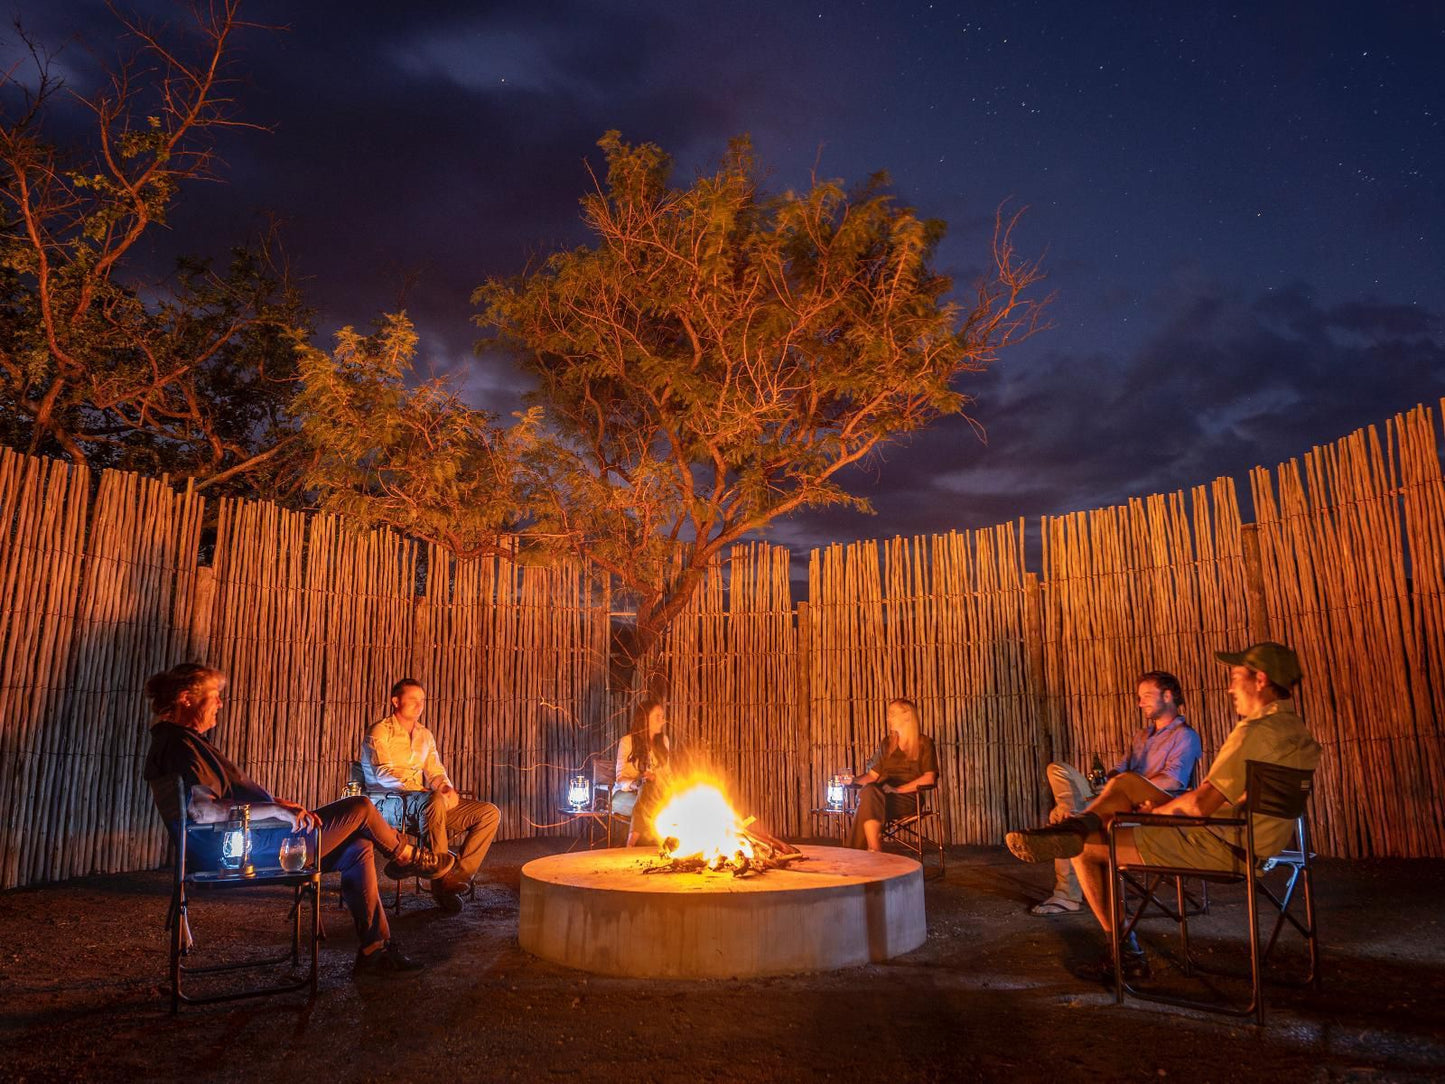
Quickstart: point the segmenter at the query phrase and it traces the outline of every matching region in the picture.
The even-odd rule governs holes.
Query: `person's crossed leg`
[[[1170,795],[1136,773],[1126,773],[1113,777],[1082,812],[1060,819],[1047,827],[1011,832],[1005,838],[1010,851],[1023,861],[1070,860],[1086,903],[1106,934],[1111,930],[1107,884],[1109,857],[1108,831],[1111,820],[1120,813],[1148,812],[1170,800]],[[1123,947],[1125,969],[1136,976],[1148,974],[1143,952],[1132,933]],[[1141,863],[1142,859],[1129,828],[1116,834],[1115,849],[1121,863]]]

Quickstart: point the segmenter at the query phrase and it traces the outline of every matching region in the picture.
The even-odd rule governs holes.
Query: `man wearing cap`
[[[1229,693],[1240,720],[1223,745],[1202,785],[1166,802],[1156,804],[1137,775],[1117,775],[1081,813],[1044,828],[1010,832],[1005,839],[1015,857],[1034,862],[1070,857],[1091,911],[1107,933],[1110,928],[1107,885],[1109,821],[1118,813],[1136,811],[1193,816],[1237,817],[1245,794],[1245,765],[1250,759],[1312,772],[1318,765],[1321,751],[1292,705],[1291,689],[1302,677],[1297,658],[1289,647],[1264,641],[1239,652],[1218,652],[1216,657],[1230,667]],[[1120,861],[1161,865],[1181,865],[1235,872],[1240,868],[1239,829],[1147,826],[1121,830],[1115,840]],[[1289,843],[1293,825],[1286,820],[1255,816],[1255,843],[1261,853],[1275,854]],[[1124,947],[1123,965],[1130,977],[1147,977],[1148,965],[1133,935]]]

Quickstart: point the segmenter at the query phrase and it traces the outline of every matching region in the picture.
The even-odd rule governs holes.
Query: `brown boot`
[[[1027,862],[1039,862],[1073,858],[1082,852],[1085,840],[1089,835],[1101,830],[1101,822],[1097,815],[1090,813],[1081,813],[1063,819],[1046,827],[1009,832],[1006,836],[1006,844],[1015,857]]]

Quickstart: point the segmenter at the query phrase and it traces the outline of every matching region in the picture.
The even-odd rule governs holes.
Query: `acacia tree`
[[[716,171],[684,189],[671,186],[671,161],[656,145],[629,146],[613,131],[600,140],[608,163],[605,183],[583,201],[584,220],[596,240],[512,281],[490,281],[476,292],[482,326],[492,328],[539,385],[533,401],[543,408],[552,438],[524,458],[531,531],[549,546],[591,560],[617,577],[635,603],[639,658],[685,605],[715,556],[750,532],[801,508],[843,504],[868,511],[869,503],[841,483],[844,469],[943,416],[964,413],[971,399],[955,385],[960,375],[981,371],[1003,348],[1037,330],[1043,305],[1027,293],[1041,277],[1038,264],[1018,261],[1011,238],[1012,220],[996,223],[992,268],[964,304],[949,298],[953,283],[931,265],[944,223],[922,219],[891,197],[883,174],[851,194],[836,182],[815,183],[808,191],[766,195],[747,139],[736,140]]]
[[[304,481],[325,509],[345,516],[360,526],[390,526],[417,538],[437,542],[462,558],[495,554],[521,557],[513,532],[524,527],[526,501],[517,464],[533,455],[539,411],[531,411],[508,430],[499,425],[494,415],[470,408],[440,380],[407,388],[415,354],[416,335],[405,314],[386,315],[372,334],[365,335],[348,326],[338,332],[332,353],[299,342],[301,389],[293,404],[309,453]]]
[[[236,118],[225,70],[233,38],[244,26],[235,0],[194,7],[194,22],[175,30],[155,30],[118,14],[133,50],[88,99],[70,94],[53,76],[48,56],[31,44],[29,66],[0,74],[0,353],[0,437],[33,451],[66,453],[72,460],[183,474],[209,484],[275,469],[276,455],[296,440],[284,407],[295,387],[295,338],[309,319],[271,243],[238,252],[224,272],[186,260],[167,284],[142,283],[126,278],[141,240],[164,223],[181,184],[213,177],[214,138],[222,128],[251,127]],[[91,147],[67,152],[50,140],[46,124],[61,105],[89,111]]]
[[[444,543],[458,553],[587,559],[613,575],[636,608],[636,628],[623,649],[640,660],[693,595],[713,557],[748,533],[798,509],[833,504],[870,507],[839,480],[844,469],[942,416],[962,413],[970,400],[954,383],[1036,329],[1042,305],[1025,295],[1041,276],[1036,265],[1016,260],[1008,223],[999,222],[993,243],[994,266],[965,305],[949,299],[952,283],[930,265],[944,226],[894,202],[881,175],[853,194],[835,182],[816,183],[806,193],[765,194],[747,140],[735,141],[716,172],[683,189],[670,186],[670,159],[654,145],[629,146],[611,132],[602,141],[607,178],[582,204],[594,244],[555,255],[533,273],[479,287],[480,325],[537,380],[532,409],[508,430],[492,415],[469,408],[439,381],[407,386],[415,339],[403,316],[388,317],[372,337],[344,331],[333,354],[305,350],[299,416],[314,459],[307,480],[328,508]]]

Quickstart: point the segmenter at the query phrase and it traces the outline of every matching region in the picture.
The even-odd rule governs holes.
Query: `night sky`
[[[1090,507],[1274,463],[1445,392],[1445,91],[1445,6],[1433,3],[785,3],[254,3],[247,15],[288,29],[243,38],[243,117],[273,129],[227,136],[223,184],[187,189],[153,260],[177,251],[220,254],[275,213],[326,331],[404,306],[419,325],[424,372],[457,372],[475,405],[510,412],[525,386],[504,360],[474,357],[469,293],[489,275],[515,273],[555,248],[583,242],[578,205],[603,131],[659,144],[675,156],[682,181],[714,162],[732,135],[748,132],[777,189],[806,186],[811,171],[853,182],[886,168],[902,200],[951,227],[939,261],[963,287],[983,267],[995,209],[1004,199],[1030,208],[1017,237],[1022,252],[1045,254],[1054,325],[967,385],[988,444],[957,419],[919,435],[855,478],[881,514],[803,514],[768,535],[792,545],[969,527]],[[114,49],[114,24],[100,3],[34,1],[16,9],[28,30],[50,43],[75,35],[60,59],[73,87],[88,90],[94,69],[82,41]]]

